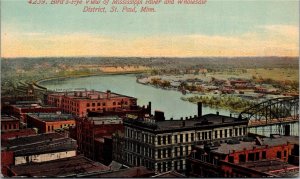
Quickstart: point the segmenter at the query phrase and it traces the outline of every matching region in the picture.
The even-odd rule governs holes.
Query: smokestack
[[[109,90],[107,90],[107,99],[110,99],[111,95],[111,91]]]
[[[198,108],[198,117],[201,117],[202,115],[202,102],[198,102],[197,104]]]
[[[151,114],[151,109],[152,111],[151,106],[151,102],[149,102],[148,105],[148,112],[150,116]]]
[[[155,114],[155,120],[160,121],[164,121],[165,119],[164,112],[160,111],[157,111],[156,109],[154,116]]]
[[[217,110],[216,114],[219,115],[219,112]]]

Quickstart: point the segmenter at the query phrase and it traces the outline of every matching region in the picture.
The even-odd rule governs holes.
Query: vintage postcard
[[[183,178],[188,177],[213,178],[234,177],[260,178],[265,177],[299,177],[299,1],[295,0],[1,0],[1,177],[68,177],[72,178],[173,177]]]

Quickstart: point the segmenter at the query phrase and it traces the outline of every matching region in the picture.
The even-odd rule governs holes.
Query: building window
[[[163,158],[166,158],[166,149],[162,149],[163,153]]]
[[[263,151],[262,154],[262,159],[266,159],[266,151]]]
[[[86,103],[88,104],[85,106],[90,107],[90,103]]]
[[[234,156],[229,156],[228,161],[228,162],[233,163],[234,163]]]
[[[100,106],[100,103],[97,103],[97,106]]]
[[[183,156],[183,146],[180,146],[180,156]]]
[[[48,131],[50,131],[50,126],[48,126]]]
[[[238,129],[236,127],[235,132],[235,136],[238,136]]]
[[[190,155],[189,154],[188,146],[185,147],[186,156]]]
[[[180,141],[182,144],[183,140],[183,134],[180,134]]]
[[[284,157],[287,157],[287,151],[285,149],[284,153]]]
[[[203,133],[205,134],[205,139],[207,139],[207,132]]]
[[[227,130],[226,128],[224,132],[225,138],[227,138]]]
[[[254,161],[255,160],[255,156],[254,153],[249,153],[248,156],[248,161]]]
[[[174,139],[175,143],[178,143],[177,135],[174,135]]]
[[[158,172],[161,172],[161,163],[159,163],[158,162],[157,167]]]
[[[239,135],[243,135],[242,132],[242,128],[239,128]]]
[[[178,148],[179,147],[175,147],[174,151],[175,149],[174,154],[174,156],[177,157],[178,155],[177,156]]]
[[[217,131],[215,131],[215,139],[217,139]]]
[[[92,103],[93,108],[95,105],[95,103]]]
[[[158,136],[158,145],[161,145],[161,136]]]
[[[178,162],[176,161],[174,161],[174,170],[176,171],[178,167]]]
[[[106,106],[106,103],[104,102],[103,101],[102,106]]]
[[[261,153],[257,152],[255,153],[256,157],[255,155],[255,160],[259,160],[259,154]]]
[[[116,102],[113,102],[113,105],[116,105]]]
[[[223,133],[222,132],[224,131],[220,130],[220,138],[223,138]]]
[[[281,151],[278,151],[277,154],[277,158],[281,159]]]
[[[212,139],[212,133],[213,132],[209,131],[209,139]]]
[[[229,129],[229,137],[232,137],[232,129]]]
[[[202,132],[202,140],[204,140],[205,139],[204,132]]]
[[[172,142],[171,137],[173,136],[169,135],[168,136],[168,144],[171,144]]]
[[[166,144],[166,136],[163,136],[163,144]]]
[[[189,142],[188,134],[186,134],[185,137],[185,141],[188,142]]]
[[[244,154],[240,154],[239,157],[239,162],[246,162],[246,155]]]
[[[168,157],[172,157],[171,150],[169,147],[168,152]]]

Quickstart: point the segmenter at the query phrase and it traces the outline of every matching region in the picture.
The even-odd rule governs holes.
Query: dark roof
[[[71,120],[75,120],[75,117],[74,116],[70,114],[60,113],[28,113],[27,115],[39,120],[47,122],[62,121]]]
[[[109,170],[109,167],[97,162],[95,162],[81,155],[79,156],[71,157],[62,159],[45,162],[41,163],[27,164],[12,166],[11,169],[18,176],[25,176],[34,177],[32,176],[41,177],[45,176],[48,177],[57,177],[66,176],[70,177],[74,176],[78,174],[99,171],[104,171]]]
[[[161,173],[157,175],[151,177],[156,178],[186,178],[186,176],[175,171],[169,171],[167,172]]]
[[[8,121],[19,121],[19,119],[15,117],[11,116],[3,115],[1,115],[1,122]]]
[[[147,177],[151,176],[155,174],[154,171],[152,171],[143,166],[138,166],[140,167],[135,167],[126,169],[122,169],[117,171],[111,171],[99,173],[96,173],[88,175],[82,175],[81,177],[87,178],[85,177],[99,178],[105,177],[103,178],[124,178],[141,177]]]
[[[257,144],[255,140],[245,141],[240,141],[237,143],[230,144],[228,143],[223,143],[216,147],[217,148],[212,149],[212,152],[216,153],[225,154],[230,154],[234,149],[237,153],[237,151],[243,151],[244,149],[248,150],[252,150],[254,148],[252,147],[260,148],[264,148],[267,146],[271,146],[269,147],[283,145],[288,143],[288,142],[292,144],[299,144],[299,137],[297,136],[281,136],[277,138],[267,138],[259,139],[262,141],[262,145],[258,144]],[[204,148],[204,145],[199,145],[201,146],[197,146],[197,148]]]
[[[156,121],[153,119],[140,118],[138,119],[125,119],[124,124],[127,125],[134,125],[134,126],[139,128],[143,128],[147,130],[163,131],[174,130],[185,130],[199,128],[205,128],[221,126],[231,126],[235,124],[239,125],[240,124],[248,124],[248,121],[246,120],[241,119],[233,117],[226,116],[215,114],[208,114],[198,117],[194,117],[186,119],[180,120],[172,120]]]
[[[294,177],[299,176],[299,166],[292,165],[282,161],[278,160],[262,160],[258,161],[254,161],[238,164],[236,164],[236,165],[249,169],[261,172],[278,177]]]
[[[21,156],[38,154],[45,153],[54,152],[65,151],[76,150],[77,145],[75,140],[71,139],[72,138],[67,138],[60,134],[56,133],[46,133],[48,134],[43,134],[16,138],[7,140],[6,142],[2,144],[2,150],[6,150],[13,151],[15,156]]]

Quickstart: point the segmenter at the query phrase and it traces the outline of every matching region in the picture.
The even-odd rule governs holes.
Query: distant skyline
[[[299,56],[299,2],[295,0],[282,1],[278,0],[246,0],[242,1],[232,0],[207,0],[206,5],[158,5],[156,13],[137,13],[133,14],[127,13],[82,13],[82,7],[50,5],[45,6],[31,5],[25,0],[2,0],[1,5],[1,57],[61,57],[78,56],[153,57],[191,57],[214,56],[226,57],[249,56]]]

